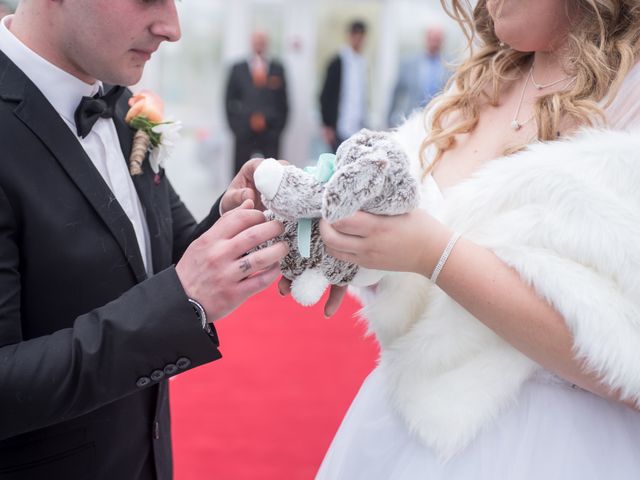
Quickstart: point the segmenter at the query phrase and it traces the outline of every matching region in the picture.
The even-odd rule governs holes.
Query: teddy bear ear
[[[361,130],[344,141],[337,149],[336,154],[338,161],[342,158],[345,159],[355,154],[360,154],[364,151],[380,148],[382,142],[391,138],[391,134],[387,132],[375,131],[364,129]]]
[[[366,158],[360,161],[341,167],[326,185],[322,201],[322,216],[331,223],[346,217],[354,213],[368,201],[378,195],[382,190],[386,177],[384,173],[388,167],[388,161],[381,157],[376,158]]]

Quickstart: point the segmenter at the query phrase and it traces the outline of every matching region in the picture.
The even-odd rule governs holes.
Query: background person
[[[407,58],[402,62],[394,90],[388,120],[389,126],[394,127],[403,122],[414,110],[424,107],[433,97],[442,92],[449,75],[441,55],[442,46],[444,41],[444,33],[441,27],[432,26],[425,32],[424,52]]]
[[[263,158],[279,158],[281,136],[287,120],[289,110],[284,68],[280,62],[267,56],[269,39],[265,31],[255,31],[251,39],[252,53],[249,59],[233,65],[228,79],[225,100],[227,119],[235,138],[234,166],[236,174],[245,162],[256,155]]]
[[[323,136],[326,143],[335,151],[340,143],[364,127],[367,109],[366,105],[368,92],[367,63],[362,53],[366,35],[366,24],[361,21],[355,21],[350,24],[348,31],[348,44],[342,47],[337,55],[329,62],[320,96],[320,101],[323,129]]]

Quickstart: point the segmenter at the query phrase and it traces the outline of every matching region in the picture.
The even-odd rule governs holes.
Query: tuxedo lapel
[[[88,201],[116,239],[138,281],[142,281],[147,277],[139,250],[132,224],[98,171],[94,166],[77,139],[44,96],[35,86],[5,55],[0,53],[0,97],[17,102],[14,113],[46,146]]]
[[[143,208],[148,228],[152,259],[153,271],[158,272],[167,264],[167,258],[171,258],[171,245],[167,242],[171,235],[166,235],[161,230],[162,223],[159,221],[158,214],[161,210],[159,196],[162,190],[156,182],[156,174],[152,171],[148,159],[148,152],[142,165],[142,174],[133,176],[132,179]],[[131,154],[134,132],[124,121],[128,107],[126,100],[120,100],[116,106],[116,113],[114,122],[124,157],[127,165]],[[162,181],[161,174],[157,179]]]

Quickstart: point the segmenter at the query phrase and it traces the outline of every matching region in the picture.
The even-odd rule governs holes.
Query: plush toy
[[[318,301],[329,284],[340,285],[352,284],[362,286],[374,284],[383,276],[381,272],[361,268],[354,264],[335,259],[327,253],[319,233],[319,218],[324,218],[331,223],[349,216],[359,210],[381,215],[393,215],[405,213],[415,208],[419,202],[418,184],[409,171],[409,159],[389,133],[362,130],[341,145],[335,155],[325,154],[321,156],[317,166],[303,170],[291,165],[284,165],[271,158],[261,163],[254,175],[255,185],[261,194],[268,218],[276,218],[284,222],[285,233],[275,241],[285,240],[291,249],[280,265],[282,275],[292,281],[291,289],[293,298],[299,303],[306,306],[313,305]]]

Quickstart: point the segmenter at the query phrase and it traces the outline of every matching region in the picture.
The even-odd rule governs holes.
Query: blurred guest
[[[324,140],[335,150],[340,143],[364,127],[366,111],[366,101],[368,85],[366,60],[362,54],[366,32],[366,25],[361,21],[355,21],[350,24],[348,31],[348,44],[342,47],[337,55],[333,57],[328,66],[325,79],[320,98]]]
[[[12,13],[13,13],[13,9],[11,7],[7,2],[0,0],[0,18],[1,18]]]
[[[395,126],[401,123],[413,110],[423,107],[437,94],[441,92],[448,78],[448,72],[443,63],[441,56],[441,52],[444,36],[442,29],[438,27],[432,27],[426,30],[425,39],[425,52],[409,57],[402,63],[394,91],[388,120],[390,126]]]
[[[235,137],[235,172],[238,172],[246,161],[255,156],[279,158],[280,137],[285,126],[288,114],[288,103],[284,67],[278,60],[268,58],[267,54],[269,39],[264,31],[255,31],[251,38],[252,54],[249,58],[233,65],[226,90],[226,112],[229,125]]]

